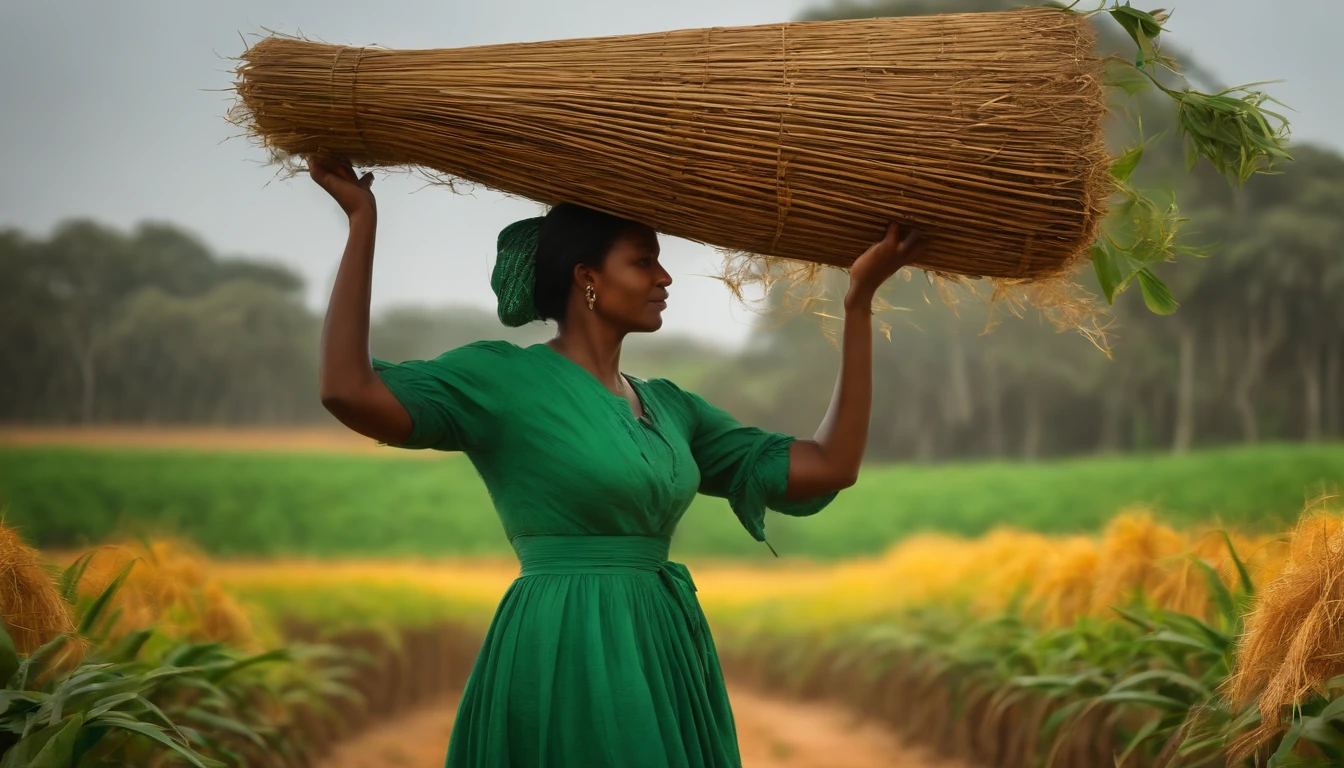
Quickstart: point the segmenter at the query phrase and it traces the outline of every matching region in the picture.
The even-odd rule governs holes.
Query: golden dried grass
[[[1324,692],[1324,683],[1344,673],[1344,518],[1320,508],[1305,516],[1295,528],[1289,542],[1287,560],[1279,577],[1263,585],[1259,590],[1240,643],[1236,668],[1226,687],[1234,705],[1257,704],[1262,718],[1261,725],[1237,741],[1230,751],[1234,759],[1243,759],[1283,728],[1283,713],[1313,693]]]
[[[30,653],[61,634],[73,632],[74,626],[68,603],[63,599],[50,571],[38,551],[26,545],[16,530],[0,522],[0,614],[19,654]]]
[[[212,575],[207,557],[185,541],[159,540],[145,546],[139,543],[106,545],[95,548],[79,588],[80,594],[98,595],[129,565],[130,570],[110,609],[117,615],[107,628],[109,638],[118,639],[130,632],[153,626],[169,636],[195,641],[217,641],[247,650],[258,650],[261,644],[250,616]]]
[[[67,638],[38,677],[39,682],[62,674],[80,663],[88,649],[88,643],[76,635],[71,607],[61,595],[53,573],[38,552],[25,544],[18,532],[0,521],[0,615],[19,655],[29,655],[49,642],[63,636]]]
[[[1106,110],[1102,62],[1093,55],[1093,31],[1082,16],[1044,7],[1007,12],[782,24],[451,49],[401,50],[331,45],[272,35],[249,47],[237,61],[236,103],[229,117],[281,160],[322,152],[348,158],[358,166],[415,167],[448,182],[466,180],[545,203],[576,202],[648,223],[659,231],[742,253],[846,267],[896,219],[924,228],[930,246],[918,266],[938,274],[1003,278],[1006,288],[1068,274],[1088,254],[1112,191],[1101,123]]]

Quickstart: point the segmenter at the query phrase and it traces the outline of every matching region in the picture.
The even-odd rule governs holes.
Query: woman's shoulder
[[[704,401],[700,396],[688,389],[682,387],[670,379],[662,378],[654,378],[646,380],[641,380],[645,388],[653,392],[658,401],[666,405],[677,409],[689,417],[694,417],[698,410],[698,404]]]
[[[478,340],[452,348],[440,354],[436,359],[447,363],[463,361],[495,362],[514,359],[523,352],[523,348],[509,341],[501,340]]]

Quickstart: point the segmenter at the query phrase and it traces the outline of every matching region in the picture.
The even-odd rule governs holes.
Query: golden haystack
[[[1293,532],[1287,562],[1280,576],[1260,588],[1241,640],[1236,669],[1227,686],[1233,703],[1242,707],[1258,701],[1263,725],[1238,741],[1233,750],[1234,756],[1245,757],[1282,727],[1283,710],[1319,690],[1324,682],[1344,673],[1344,520],[1334,514],[1317,513],[1306,515]]]
[[[69,606],[62,597],[51,573],[36,550],[26,545],[14,529],[0,522],[0,614],[19,654],[30,653],[61,634],[74,632]]]
[[[217,641],[248,649],[256,648],[257,642],[250,619],[237,602],[210,577],[206,557],[186,542],[162,540],[153,542],[147,548],[140,544],[115,544],[96,548],[80,586],[81,594],[95,595],[101,593],[128,564],[132,568],[113,601],[113,610],[121,611],[108,633],[112,639],[154,625],[170,636],[197,641]]]
[[[349,158],[357,166],[417,167],[546,203],[576,202],[644,222],[662,232],[742,253],[846,267],[896,219],[916,223],[928,234],[928,251],[918,266],[939,273],[1032,281],[1060,276],[1088,255],[1113,188],[1101,124],[1106,111],[1103,64],[1093,53],[1094,33],[1086,17],[1050,7],[1001,12],[782,24],[450,49],[406,50],[330,45],[278,36],[265,37],[240,55],[232,120],[282,160],[320,152]]]
[[[1175,565],[1175,560],[1187,552],[1186,542],[1179,533],[1156,522],[1151,513],[1140,510],[1127,510],[1115,517],[1106,527],[1101,542],[1098,569],[1093,591],[1092,614],[1109,615],[1113,606],[1123,605],[1142,594],[1161,604],[1163,599],[1173,597],[1157,593],[1159,588],[1167,581],[1168,570]]]
[[[1028,604],[1038,611],[1045,626],[1066,626],[1089,614],[1092,608],[1094,586],[1097,580],[1101,559],[1097,543],[1089,538],[1077,537],[1060,542],[1050,557],[1042,575],[1033,583],[1028,594]]]

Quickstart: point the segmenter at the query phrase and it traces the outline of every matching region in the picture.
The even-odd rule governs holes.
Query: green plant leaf
[[[46,643],[20,662],[19,670],[14,675],[17,679],[14,686],[21,690],[27,689],[30,683],[40,679],[47,670],[47,665],[71,640],[70,634],[61,634]]]
[[[1140,144],[1126,150],[1120,157],[1113,161],[1110,167],[1110,174],[1113,179],[1122,182],[1127,182],[1142,158],[1146,144]]]
[[[1228,548],[1229,554],[1233,561],[1238,572],[1243,592],[1247,597],[1253,597],[1255,593],[1254,583],[1245,564],[1236,549],[1227,531],[1223,530],[1221,533]]]
[[[280,661],[292,661],[292,655],[287,647],[277,649],[218,666],[207,678],[212,682],[218,683],[225,678],[249,667],[261,664]]]
[[[1142,293],[1146,305],[1153,313],[1161,315],[1169,315],[1175,312],[1179,305],[1174,298],[1167,286],[1149,269],[1145,267],[1137,272]]]
[[[1128,5],[1118,5],[1106,11],[1121,25],[1134,41],[1140,52],[1135,65],[1141,69],[1147,62],[1155,60],[1157,56],[1153,43],[1162,31],[1161,25],[1153,15],[1135,9]]]
[[[1108,59],[1105,80],[1108,86],[1118,88],[1124,91],[1127,96],[1133,96],[1152,87],[1151,79],[1136,68],[1133,62],[1122,61],[1114,58]]]
[[[1144,704],[1156,708],[1174,712],[1182,712],[1188,709],[1185,703],[1171,697],[1151,692],[1122,690],[1109,692],[1099,697],[1100,701],[1111,703],[1131,703]]]
[[[115,647],[103,654],[103,657],[115,662],[130,662],[136,659],[147,642],[155,636],[155,629],[143,629],[130,633],[118,643]]]
[[[113,597],[123,584],[131,569],[140,559],[136,558],[126,565],[120,572],[95,600],[81,618],[78,630],[79,634],[84,635],[90,634],[97,624],[103,613],[109,606]]]
[[[265,747],[265,742],[255,730],[242,722],[238,720],[211,713],[202,709],[192,707],[183,713],[185,717],[202,725],[207,726],[213,731],[225,731],[242,737],[263,748]]]
[[[1211,698],[1214,694],[1205,684],[1183,673],[1174,670],[1164,669],[1157,669],[1139,673],[1126,678],[1117,683],[1111,688],[1112,692],[1124,690],[1156,681],[1185,688],[1204,698]]]
[[[1129,758],[1136,749],[1155,732],[1162,722],[1162,717],[1158,716],[1150,719],[1137,731],[1116,761],[1116,766],[1124,766]]]
[[[20,660],[13,640],[4,622],[0,619],[0,680],[6,684],[13,678],[20,665]]]
[[[1285,765],[1285,761],[1291,758],[1293,749],[1300,738],[1303,725],[1301,719],[1295,719],[1289,730],[1282,738],[1278,748],[1266,764],[1266,768],[1280,768]]]
[[[50,725],[27,736],[6,751],[0,763],[0,768],[68,768],[71,764],[75,741],[84,722],[84,716],[78,713],[63,721]]]
[[[60,729],[32,759],[29,764],[30,768],[68,768],[72,763],[75,743],[84,722],[84,714],[76,713],[63,722]]]
[[[159,727],[132,719],[118,713],[109,713],[91,722],[141,735],[173,750],[197,768],[226,768],[223,763],[204,757],[187,746],[172,739]]]
[[[1201,558],[1191,554],[1191,560],[1201,570],[1212,599],[1224,621],[1226,626],[1233,626],[1239,618],[1233,597],[1215,569]]]
[[[96,550],[90,550],[79,557],[69,566],[63,570],[59,584],[59,588],[62,596],[66,602],[73,605],[76,601],[78,592],[78,587],[91,561],[97,552]]]
[[[1104,240],[1092,246],[1090,254],[1099,285],[1109,304],[1113,304],[1116,293],[1120,290],[1125,278],[1119,263],[1119,256]]]

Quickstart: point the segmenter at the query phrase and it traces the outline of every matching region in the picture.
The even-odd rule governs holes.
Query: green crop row
[[[118,534],[183,535],[221,556],[467,556],[508,554],[508,545],[484,487],[470,463],[458,455],[420,462],[376,456],[238,453],[26,447],[0,449],[0,506],[8,506],[7,521],[43,548],[76,548]],[[1153,455],[1032,463],[978,463],[925,466],[873,466],[823,514],[800,520],[772,514],[768,527],[771,544],[784,555],[836,558],[875,553],[908,534],[933,530],[974,536],[1000,525],[1051,533],[1094,531],[1118,511],[1133,505],[1150,505],[1161,520],[1181,525],[1214,519],[1246,529],[1278,529],[1295,518],[1307,497],[1344,483],[1344,445],[1272,446],[1198,452],[1187,456]],[[769,557],[768,551],[743,531],[723,500],[701,497],[693,504],[678,533],[673,554],[684,557]]]

